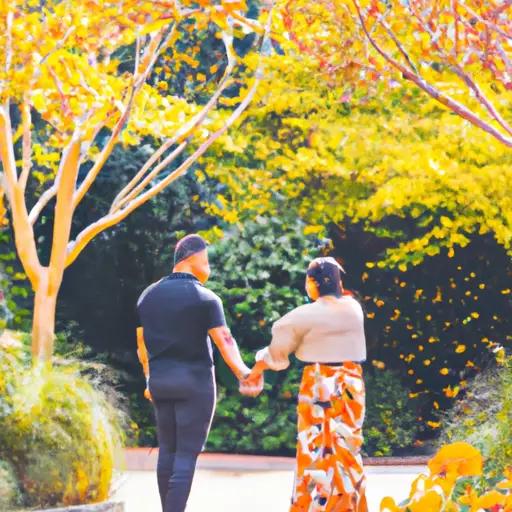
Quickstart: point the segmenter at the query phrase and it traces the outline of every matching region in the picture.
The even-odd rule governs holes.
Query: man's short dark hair
[[[181,239],[176,246],[174,256],[174,265],[175,265],[193,255],[203,251],[207,249],[207,243],[200,235],[192,234],[193,235],[188,235]]]

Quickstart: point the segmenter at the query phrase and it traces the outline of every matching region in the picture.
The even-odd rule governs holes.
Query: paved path
[[[242,472],[214,471],[201,469],[197,470],[187,512],[287,512],[293,483],[293,471],[264,471]],[[398,500],[405,498],[415,477],[426,469],[421,467],[367,467],[369,512],[378,512],[381,499],[385,496],[391,496]],[[119,479],[119,489],[115,498],[125,501],[126,507],[125,512],[161,512],[156,482],[156,475],[153,471],[124,472]]]

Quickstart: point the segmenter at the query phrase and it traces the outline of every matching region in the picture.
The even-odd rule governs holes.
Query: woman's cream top
[[[298,359],[304,362],[334,363],[348,361],[358,362],[366,360],[366,343],[364,329],[364,314],[360,305],[355,299],[349,296],[344,296],[336,301],[329,301],[321,298],[313,303],[298,307],[274,323],[272,331],[272,340],[270,345],[257,353],[256,360],[264,360],[272,370],[283,370],[289,366],[289,355],[294,352]]]

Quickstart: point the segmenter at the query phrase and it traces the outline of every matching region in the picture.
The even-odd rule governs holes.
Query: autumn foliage
[[[512,91],[512,2],[496,0],[418,0],[402,1],[360,0],[305,2],[301,0],[284,0],[281,4],[284,24],[299,49],[317,60],[326,74],[336,81],[350,71],[357,84],[368,89],[391,90],[399,79],[412,84],[459,116],[487,132],[508,147],[512,147],[512,129],[510,113],[506,106],[510,102]]]
[[[245,1],[227,0],[215,4],[202,0],[198,2],[152,1],[76,1],[26,2],[20,0],[1,4],[0,17],[0,148],[3,188],[9,204],[18,254],[35,293],[33,332],[34,356],[47,361],[51,356],[54,331],[55,304],[64,271],[95,236],[120,221],[186,172],[219,136],[225,133],[249,104],[262,77],[261,67],[240,87],[236,107],[230,112],[215,110],[220,98],[234,82],[238,59],[233,44],[236,35],[255,31],[265,41],[270,29],[271,17],[265,8],[261,22],[244,18]],[[73,214],[99,174],[116,145],[136,146],[148,138],[161,142],[158,148],[113,200],[109,212],[71,238]],[[210,80],[210,95],[203,104],[197,105],[165,91],[172,72],[186,66],[192,71],[199,64],[195,57],[208,30],[212,30],[225,46],[221,73]],[[34,232],[34,224],[43,217],[45,209],[55,204],[51,257],[48,266],[41,264]],[[41,182],[33,197],[27,197],[34,187],[27,186],[31,178]],[[181,44],[183,37],[195,37],[197,44]],[[165,58],[174,62],[174,69],[166,64]],[[203,82],[206,76],[191,78]]]

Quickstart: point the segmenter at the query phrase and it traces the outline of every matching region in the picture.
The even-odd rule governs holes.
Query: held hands
[[[246,396],[250,396],[254,397],[259,395],[262,391],[264,386],[264,378],[263,373],[253,374],[252,372],[246,379],[240,381],[239,390],[242,395]]]

